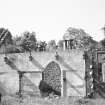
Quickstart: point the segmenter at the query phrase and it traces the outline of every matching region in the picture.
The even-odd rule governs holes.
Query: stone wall
[[[29,54],[27,53],[12,54],[8,54],[8,58],[14,63],[15,67],[16,68],[13,68],[8,65],[4,62],[4,56],[2,53],[0,56],[0,72],[8,72],[8,73],[0,75],[0,80],[4,85],[6,87],[6,91],[9,93],[16,93],[18,90],[18,77],[17,70],[24,71],[43,71],[46,66],[51,62],[54,61],[58,64],[59,64],[60,68],[62,72],[62,76],[63,76],[63,71],[66,71],[66,82],[64,83],[63,78],[62,79],[62,88],[64,88],[62,93],[66,92],[67,89],[68,94],[64,94],[68,96],[73,95],[73,93],[73,92],[75,93],[74,95],[79,96],[84,96],[85,94],[85,87],[84,83],[85,83],[84,79],[85,75],[85,65],[83,57],[83,51],[77,50],[72,50],[68,51],[58,52],[56,55],[56,52],[32,52],[32,56],[33,58],[31,62],[29,59]],[[37,74],[33,77],[35,78],[38,77],[39,74]],[[81,92],[81,94],[80,94],[75,90],[80,90]],[[28,75],[27,78],[31,81],[32,81],[30,77]],[[64,87],[64,84],[66,83],[67,87],[67,88]],[[37,86],[39,81],[37,83],[37,79],[36,78]],[[40,77],[39,77],[40,79],[42,78]],[[35,84],[34,81],[33,83]],[[83,85],[82,87],[80,86]],[[67,82],[68,81],[70,82]],[[71,84],[73,85],[70,85]]]

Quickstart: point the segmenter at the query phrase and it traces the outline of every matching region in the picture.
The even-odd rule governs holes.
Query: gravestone
[[[60,66],[55,62],[53,61],[49,63],[46,67],[42,74],[42,80],[44,80],[48,85],[52,87],[53,90],[59,93],[60,93],[61,96],[61,71]]]

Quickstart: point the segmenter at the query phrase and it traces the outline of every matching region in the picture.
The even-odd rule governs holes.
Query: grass
[[[14,97],[6,96],[2,98],[2,100],[1,105],[105,105],[105,100],[103,99],[87,99],[76,97],[68,97],[64,98],[62,97],[58,99],[53,99],[55,98],[51,99],[46,99],[38,97],[34,97],[26,96],[22,99],[20,100],[21,99]]]

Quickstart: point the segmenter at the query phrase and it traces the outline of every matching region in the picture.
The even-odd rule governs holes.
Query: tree
[[[46,47],[47,45],[46,41],[39,41],[37,44],[37,49],[40,51],[46,51]]]
[[[101,46],[102,44],[102,48],[105,49],[105,38],[103,39],[99,42],[100,44]]]
[[[0,28],[0,47],[3,45],[7,46],[8,45],[13,43],[12,36],[11,32],[7,29],[3,28]]]
[[[63,49],[63,45],[64,41],[63,40],[59,40],[57,46],[59,47],[57,48]]]
[[[105,51],[105,38],[104,38],[99,42],[103,50],[104,49]],[[102,26],[103,33],[104,31],[104,37],[105,35],[105,24],[103,28]]]
[[[49,50],[55,50],[56,48],[56,44],[55,40],[51,40],[48,42],[48,46]]]
[[[104,37],[105,35],[105,24],[104,27],[102,29],[104,32]]]
[[[21,44],[20,45],[27,51],[31,51],[36,49],[36,45],[37,39],[36,41],[36,36],[35,32],[29,33],[31,32],[26,31],[23,33],[23,37],[21,39]]]
[[[70,27],[70,29],[69,27],[63,37],[64,40],[72,40],[73,46],[75,48],[89,48],[93,43],[93,45],[97,43],[95,40],[93,40],[91,36],[82,29],[79,29]]]
[[[19,46],[21,45],[22,41],[22,36],[15,36],[14,38],[13,36],[13,41],[14,45]]]
[[[36,33],[35,32],[31,32],[31,33],[28,31],[26,31],[22,33],[21,36],[17,36],[13,38],[14,45],[20,49],[21,49],[22,52],[27,51],[31,52],[32,50],[36,50],[37,45],[36,42],[37,42],[36,37]]]

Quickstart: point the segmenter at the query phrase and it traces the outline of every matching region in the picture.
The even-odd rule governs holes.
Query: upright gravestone
[[[52,87],[52,89],[58,93],[60,96],[61,94],[61,71],[60,66],[55,62],[53,61],[49,63],[45,69],[42,74],[42,78],[48,85]]]

